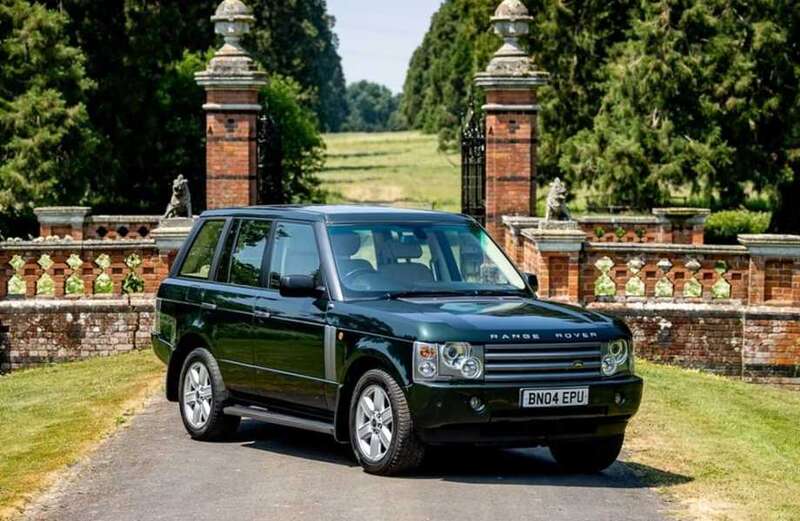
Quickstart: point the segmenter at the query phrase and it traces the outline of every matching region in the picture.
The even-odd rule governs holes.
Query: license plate
[[[582,388],[556,389],[521,389],[521,407],[526,408],[565,407],[588,405],[589,401],[589,387]]]

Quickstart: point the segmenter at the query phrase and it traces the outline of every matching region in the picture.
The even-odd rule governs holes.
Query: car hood
[[[473,297],[469,298],[424,298],[336,303],[329,315],[330,323],[336,327],[398,338],[436,342],[449,341],[465,341],[479,343],[503,343],[601,341],[631,334],[624,323],[616,319],[577,307],[532,299],[501,297]]]

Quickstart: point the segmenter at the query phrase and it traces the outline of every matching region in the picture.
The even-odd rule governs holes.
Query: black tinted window
[[[261,270],[263,260],[271,226],[269,221],[256,220],[246,221],[241,222],[231,260],[229,282],[233,284],[249,286],[259,286]]]
[[[221,220],[209,220],[203,224],[192,245],[180,270],[180,275],[186,277],[208,279],[214,256],[225,222]]]
[[[279,288],[281,277],[289,275],[306,275],[315,277],[319,281],[320,265],[320,260],[313,228],[309,225],[290,223],[280,223],[275,234],[275,242],[270,267],[270,288]]]

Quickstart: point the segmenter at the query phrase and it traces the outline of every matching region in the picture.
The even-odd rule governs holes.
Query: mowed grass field
[[[330,202],[339,203],[374,203],[452,211],[460,211],[460,155],[439,152],[436,136],[413,132],[391,133],[345,133],[324,135],[327,146],[327,163],[325,169],[319,176],[325,189],[331,193]]]

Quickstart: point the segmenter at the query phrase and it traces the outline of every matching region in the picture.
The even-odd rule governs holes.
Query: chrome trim
[[[219,363],[225,363],[257,370],[263,371],[299,378],[306,379],[331,384],[338,384],[334,381],[330,381],[326,379],[309,376],[265,367],[231,360],[225,359],[219,359]]]
[[[324,353],[325,377],[327,381],[337,381],[336,368],[336,328],[332,326],[326,325],[324,333]]]

